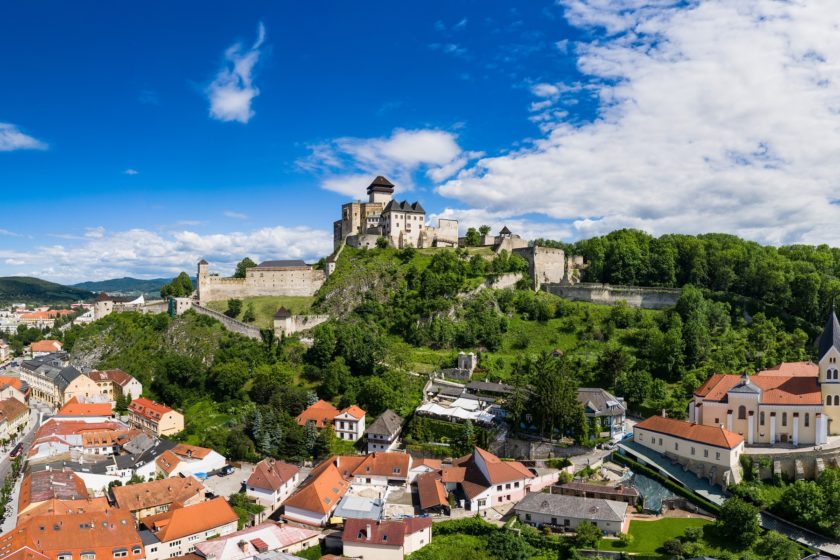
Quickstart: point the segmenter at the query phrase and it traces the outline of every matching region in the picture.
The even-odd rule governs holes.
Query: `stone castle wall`
[[[680,290],[673,288],[656,288],[612,285],[595,283],[584,283],[569,285],[554,282],[542,284],[543,290],[563,298],[575,301],[582,301],[607,305],[614,305],[621,301],[626,302],[629,306],[647,309],[664,309],[675,305],[680,295]]]
[[[522,257],[528,262],[529,268],[529,274],[533,281],[535,290],[539,290],[543,284],[554,283],[559,283],[564,279],[566,270],[566,264],[565,251],[562,249],[551,248],[536,246],[513,249],[513,253]]]
[[[202,306],[197,303],[193,302],[192,309],[199,314],[208,316],[220,321],[227,330],[241,334],[252,339],[261,340],[260,329],[227,316],[222,313],[213,310]]]
[[[241,299],[249,297],[266,296],[313,296],[327,278],[324,270],[308,269],[273,270],[263,271],[255,268],[248,270],[246,278],[231,278],[214,276],[207,274],[198,274],[198,291],[200,302],[223,300],[234,298]]]
[[[311,329],[320,324],[324,323],[330,319],[330,315],[293,315],[284,319],[274,319],[274,325],[275,333],[278,337],[282,335],[290,335],[298,332],[302,332]]]

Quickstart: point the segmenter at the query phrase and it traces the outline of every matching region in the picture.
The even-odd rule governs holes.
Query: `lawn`
[[[207,398],[195,402],[184,408],[183,413],[185,418],[186,430],[189,434],[186,439],[186,443],[196,445],[201,445],[203,439],[208,432],[215,430],[226,430],[228,424],[234,420],[234,415],[228,413],[219,409],[221,405]]]
[[[454,559],[463,560],[486,560],[490,557],[487,552],[483,537],[463,534],[447,534],[433,537],[432,542],[410,556],[408,560],[450,560]]]
[[[264,328],[273,326],[273,318],[278,308],[282,306],[287,308],[294,314],[302,314],[308,312],[314,300],[314,297],[304,296],[258,296],[258,297],[243,298],[242,310],[237,318],[241,320],[242,316],[250,303],[254,305],[256,317],[255,326]],[[207,302],[207,307],[219,312],[225,312],[227,308],[227,300]]]
[[[633,542],[628,546],[622,546],[618,540],[612,540],[602,539],[597,547],[601,550],[645,554],[656,554],[658,549],[667,541],[681,536],[689,527],[704,527],[712,522],[708,520],[695,518],[665,518],[655,521],[642,521],[634,520],[630,522],[629,532],[633,537]]]

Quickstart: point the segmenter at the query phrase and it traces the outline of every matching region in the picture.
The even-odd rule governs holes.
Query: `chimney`
[[[662,414],[661,414],[663,418],[667,418],[667,411],[664,409],[662,409]]]
[[[370,524],[367,524],[366,528],[367,534],[366,532],[367,538],[367,540],[370,541],[372,537],[372,529]]]

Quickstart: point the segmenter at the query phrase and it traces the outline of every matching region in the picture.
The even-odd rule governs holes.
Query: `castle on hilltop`
[[[312,296],[326,280],[326,273],[301,260],[278,260],[266,261],[247,269],[245,278],[235,278],[223,277],[209,272],[209,263],[203,259],[198,263],[197,284],[197,296],[200,304],[210,301],[261,296]]]
[[[419,202],[397,201],[393,199],[394,184],[382,176],[377,176],[367,188],[368,202],[357,201],[342,205],[342,218],[334,223],[334,245],[337,250],[342,243],[359,248],[374,248],[379,237],[383,237],[396,248],[458,247],[458,220],[438,219],[438,227],[430,227],[425,224],[426,212]]]

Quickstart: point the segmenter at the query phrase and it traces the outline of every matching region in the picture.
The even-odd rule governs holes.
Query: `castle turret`
[[[203,283],[206,287],[206,281],[209,276],[209,263],[205,259],[201,259],[198,263],[197,268],[196,289],[198,300],[201,301],[202,299],[202,287]]]
[[[394,190],[394,184],[384,177],[382,176],[377,176],[367,188],[367,192],[369,196],[369,203],[379,203],[386,204],[391,201]]]

